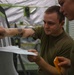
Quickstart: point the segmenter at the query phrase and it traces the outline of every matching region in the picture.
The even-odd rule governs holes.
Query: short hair
[[[60,6],[54,6],[56,5],[52,6],[47,9],[46,10],[45,12],[46,14],[57,13],[57,14],[59,18],[59,22],[63,22],[61,21],[65,20],[65,17],[61,11],[60,13]]]

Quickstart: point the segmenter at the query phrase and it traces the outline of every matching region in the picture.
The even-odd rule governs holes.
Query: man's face
[[[64,13],[63,14],[70,20],[73,20],[74,18],[74,0],[58,0],[58,1],[60,5],[61,6],[60,11]]]
[[[43,19],[44,23],[44,30],[47,35],[51,35],[55,36],[59,34],[61,29],[62,29],[62,26],[60,22],[59,24],[59,19],[57,15],[57,13],[46,14],[45,12],[44,17],[44,21]]]

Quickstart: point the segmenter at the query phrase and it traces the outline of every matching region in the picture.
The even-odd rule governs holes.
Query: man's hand
[[[28,55],[28,60],[31,62],[38,62],[40,59],[40,57],[37,51],[33,49],[31,49],[27,51],[36,53],[36,56],[30,55]]]
[[[0,39],[4,38],[6,36],[4,36],[6,32],[5,30],[6,29],[0,26]]]
[[[71,63],[70,59],[63,57],[58,57],[59,62],[58,66],[64,67],[65,68],[69,68],[71,64]]]

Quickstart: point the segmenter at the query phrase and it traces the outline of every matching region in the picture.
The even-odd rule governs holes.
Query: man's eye
[[[49,25],[54,25],[56,23],[50,22],[46,23]]]
[[[60,6],[63,6],[64,3],[62,2],[58,4],[60,4]]]
[[[43,20],[44,24],[52,25],[56,24],[54,22],[48,21],[47,22]]]
[[[47,22],[43,20],[44,24]]]

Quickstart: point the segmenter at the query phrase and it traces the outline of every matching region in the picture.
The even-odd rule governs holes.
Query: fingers
[[[34,49],[31,49],[27,51],[31,52],[36,52],[36,50]]]
[[[36,53],[36,56],[32,55],[29,55],[27,56],[29,61],[34,62],[36,62],[40,60],[40,57],[37,51],[38,50],[32,49],[31,49],[27,51]]]
[[[58,63],[58,66],[62,66],[62,68],[65,64],[66,66],[66,62],[62,62]]]
[[[36,58],[36,57],[32,55],[29,55],[27,56],[29,61],[32,62],[34,62]],[[38,52],[34,49],[31,49],[27,51],[30,52],[36,53]]]
[[[37,57],[38,55],[38,54],[37,50],[33,49],[29,49],[31,50],[28,50],[28,52],[32,52],[36,54]]]
[[[57,65],[62,66],[66,63],[66,62],[64,57],[57,57],[60,63]]]
[[[70,60],[64,57],[58,57],[58,60],[61,62],[57,65],[65,68],[71,67],[70,66],[71,63]]]
[[[65,60],[65,58],[63,57],[57,57],[59,61],[60,62]]]

